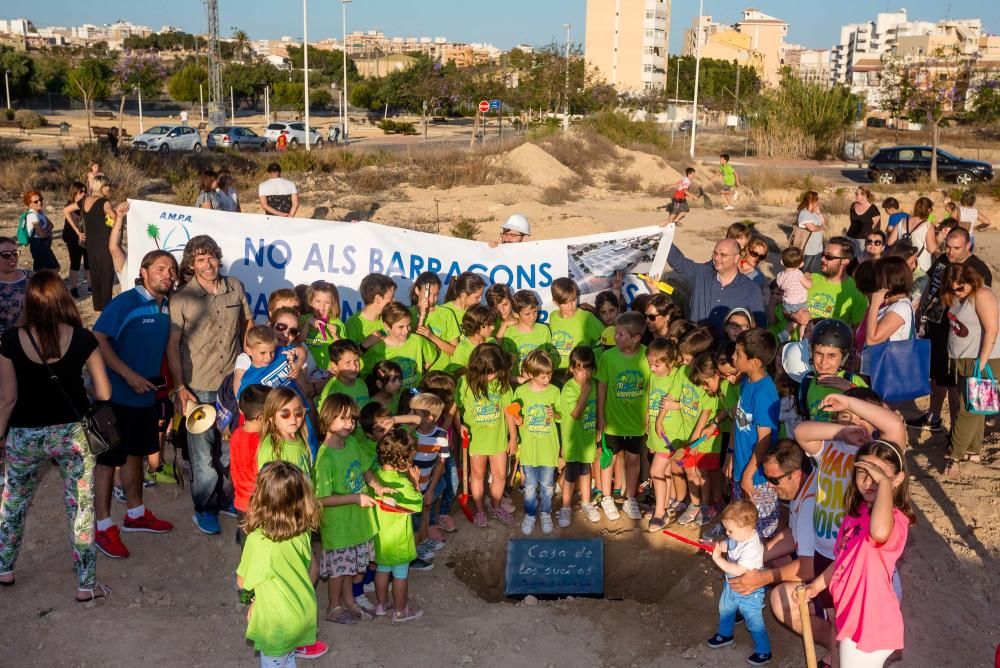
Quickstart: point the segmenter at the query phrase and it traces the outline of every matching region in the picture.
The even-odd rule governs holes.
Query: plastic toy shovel
[[[470,504],[468,489],[469,477],[469,456],[468,452],[469,444],[469,436],[467,432],[463,432],[462,439],[463,466],[462,491],[458,498],[459,505],[470,524],[474,522],[474,512]]]
[[[409,514],[413,514],[415,511],[402,507],[396,504],[395,500],[385,497],[378,497],[376,501],[380,510],[392,513]]]
[[[663,533],[671,537],[684,543],[695,547],[710,554],[712,553],[714,548],[711,546],[686,537],[668,530],[664,528]]]
[[[706,439],[715,437],[720,433],[718,429],[714,429],[711,433],[700,437],[686,447],[679,448],[671,455],[671,459],[678,462],[702,444]]]

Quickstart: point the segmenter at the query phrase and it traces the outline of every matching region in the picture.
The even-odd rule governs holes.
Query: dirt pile
[[[557,187],[565,180],[570,180],[574,178],[574,173],[540,147],[531,143],[525,143],[508,153],[506,157],[506,162],[510,167],[523,175],[532,185],[540,188]]]
[[[638,178],[643,189],[658,188],[673,186],[682,178],[681,174],[658,156],[643,152],[617,147],[616,152],[618,159],[617,164],[612,168],[621,168],[626,176]]]

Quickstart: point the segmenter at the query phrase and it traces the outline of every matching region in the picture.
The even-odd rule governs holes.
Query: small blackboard
[[[523,597],[530,594],[540,598],[566,596],[604,597],[604,562],[603,539],[508,539],[505,585],[505,596],[510,597]]]

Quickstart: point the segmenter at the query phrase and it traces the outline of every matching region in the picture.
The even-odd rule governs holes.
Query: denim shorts
[[[376,570],[381,573],[391,573],[393,578],[403,580],[407,579],[408,575],[409,567],[408,563],[389,566],[378,564]]]

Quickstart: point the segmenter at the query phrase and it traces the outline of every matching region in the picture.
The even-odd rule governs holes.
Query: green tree
[[[150,52],[125,52],[114,66],[114,82],[120,96],[119,123],[119,134],[121,131],[126,97],[137,89],[148,98],[152,97],[158,94],[162,88],[166,75],[166,69],[158,55]]]
[[[290,107],[299,112],[304,111],[304,84],[296,82],[279,82],[274,85],[273,101],[276,105]]]
[[[921,61],[909,67],[908,74],[913,86],[912,94],[908,96],[907,105],[911,113],[923,116],[932,129],[932,152],[930,178],[931,182],[937,182],[937,150],[940,143],[940,126],[946,119],[955,117],[963,109],[969,87],[970,62],[964,59],[956,47],[951,49],[938,48]]]
[[[356,107],[371,110],[377,109],[384,103],[379,94],[381,87],[379,80],[366,80],[355,83],[349,90],[350,104]]]
[[[266,87],[274,87],[276,83],[282,80],[282,73],[272,64],[265,62],[243,64],[235,63],[228,64],[223,71],[223,87],[228,91],[231,87],[238,104],[245,104],[250,108],[256,107]]]
[[[11,94],[15,98],[25,98],[31,91],[31,82],[34,66],[34,61],[22,53],[16,51],[9,47],[0,46],[0,73],[5,70],[10,73],[7,76]],[[2,101],[6,104],[6,98]]]
[[[208,73],[205,68],[195,64],[188,64],[170,78],[167,85],[169,95],[176,100],[193,103],[200,100],[202,87],[208,88]]]
[[[61,93],[65,88],[70,67],[67,59],[61,56],[54,56],[42,55],[33,58],[34,66],[30,85],[32,92],[36,94],[48,93]]]
[[[247,32],[238,28],[233,28],[233,54],[235,59],[243,61],[249,60],[252,55],[249,36]]]
[[[91,118],[93,100],[98,97],[105,97],[110,94],[113,77],[113,70],[112,65],[108,60],[97,58],[86,58],[68,72],[65,93],[73,98],[82,100],[87,116],[88,134],[92,139]]]
[[[909,106],[910,98],[913,93],[913,87],[908,69],[903,63],[901,59],[893,53],[888,53],[882,56],[879,92],[880,108],[890,114],[891,118],[895,120],[895,142],[899,143],[899,119],[905,116]]]
[[[1000,92],[995,81],[990,81],[978,88],[974,96],[972,104],[973,109],[969,116],[970,120],[982,123],[995,123],[1000,122]]]

